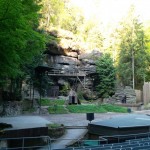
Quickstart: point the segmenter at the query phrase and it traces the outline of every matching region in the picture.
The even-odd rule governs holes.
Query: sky
[[[113,22],[115,23],[119,22],[119,21],[127,12],[132,3],[133,5],[134,3],[136,10],[136,14],[140,16],[141,21],[145,21],[150,20],[150,0],[71,0],[74,4],[82,8],[82,9],[84,13],[87,18],[87,19],[93,16],[94,16],[100,20],[104,24],[108,24]]]

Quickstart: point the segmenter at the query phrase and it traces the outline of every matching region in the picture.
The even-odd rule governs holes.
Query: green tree
[[[146,39],[145,37],[146,40],[145,41],[146,50],[145,48],[146,54],[146,56],[145,63],[147,67],[146,68],[146,74],[144,76],[144,81],[150,81],[150,63],[149,65],[150,59],[150,22],[146,22],[148,23],[144,26],[144,31]]]
[[[120,40],[119,46],[120,50],[118,64],[118,74],[121,81],[124,85],[131,85],[134,87],[132,88],[137,87],[137,88],[142,86],[146,72],[147,64],[147,53],[145,43],[145,36],[143,28],[142,23],[140,23],[138,17],[137,18],[134,14],[134,7],[132,6],[127,16],[124,21],[120,24],[120,28],[118,31],[118,33]]]
[[[45,28],[46,30],[50,31],[54,29],[61,29],[69,31],[73,33],[74,35],[73,42],[76,43],[80,43],[80,45],[86,45],[88,49],[92,50],[93,49],[101,49],[103,40],[103,39],[98,22],[96,19],[96,18],[89,19],[87,20],[84,15],[82,10],[79,7],[72,5],[70,1],[62,0],[50,0],[52,1],[46,0],[42,0],[42,3],[43,7],[41,13],[43,17],[41,19],[40,24],[41,28]]]
[[[105,55],[101,55],[103,56],[99,58],[96,62],[96,68],[98,75],[98,79],[96,80],[97,86],[97,91],[99,92],[99,96],[102,98],[106,98],[113,95],[114,94],[115,86],[115,68],[114,68],[112,59],[109,54],[103,54]]]
[[[38,12],[40,8],[37,4],[37,1],[31,0],[12,0],[4,1],[6,0],[1,0],[0,3],[0,65],[0,73],[1,71],[0,77],[14,77],[18,75],[21,71],[20,67],[25,63],[31,60],[33,55],[37,54],[38,53],[44,48],[45,44],[45,40],[43,35],[38,32],[37,33],[38,20],[39,16],[37,12]]]
[[[61,23],[60,26],[63,29],[70,31],[75,34],[78,34],[80,32],[80,28],[83,24],[84,20],[83,12],[79,8],[74,6],[70,6],[69,3],[67,3],[65,8],[64,11],[65,12],[61,18],[63,18],[60,23]]]
[[[16,95],[20,95],[21,93],[21,86],[25,71],[24,69],[24,65],[31,62],[34,55],[38,55],[40,53],[45,49],[45,35],[41,33],[38,29],[39,23],[38,25],[40,14],[38,13],[40,9],[39,0],[0,0],[0,73],[0,89],[1,91],[4,87],[6,83],[10,85],[9,90]]]
[[[63,19],[65,18],[63,17],[65,12],[64,10],[66,9],[64,9],[65,5],[64,0],[42,0],[41,3],[42,7],[41,12],[42,17],[40,21],[40,25],[42,28],[49,29],[52,27],[58,27]]]
[[[80,26],[78,34],[81,38],[82,37],[83,40],[88,47],[88,49],[92,50],[95,49],[101,49],[103,46],[103,38],[102,34],[100,30],[100,26],[99,26],[98,22],[92,19],[88,20],[85,20],[81,26]]]

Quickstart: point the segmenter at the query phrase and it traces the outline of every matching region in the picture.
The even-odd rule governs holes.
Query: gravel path
[[[81,113],[83,114],[78,113],[80,114],[74,114],[70,113],[72,114],[51,114],[47,116],[43,116],[44,119],[45,117],[45,119],[54,123],[65,124],[63,125],[70,126],[84,126],[88,125],[89,121],[86,118],[86,114]],[[92,122],[98,121],[106,119],[110,119],[110,118],[118,116],[126,115],[128,114],[122,113],[104,113],[100,114],[94,114],[94,120]]]

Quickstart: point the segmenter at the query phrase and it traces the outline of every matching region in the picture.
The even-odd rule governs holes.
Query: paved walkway
[[[4,117],[0,118],[0,122],[7,123],[9,123],[13,125],[13,129],[31,128],[34,127],[43,127],[47,125],[45,124],[52,123],[58,123],[63,124],[66,126],[87,126],[89,122],[90,121],[86,120],[86,114],[49,114],[51,115],[41,116],[26,116],[8,117]],[[69,143],[74,141],[70,140],[67,139],[78,139],[82,137],[86,134],[87,130],[85,129],[69,129],[65,132],[67,133],[52,144],[52,149],[57,148],[63,148],[67,145],[68,145],[72,143]],[[106,119],[109,119],[118,116],[128,115],[129,114],[119,113],[104,113],[102,114],[94,114],[95,119],[92,121],[94,122]],[[146,111],[141,111],[135,112],[133,113],[140,114],[150,114],[150,111],[148,110]],[[66,139],[67,140],[62,140],[62,139]]]
[[[78,141],[78,139],[83,138],[86,133],[87,133],[87,129],[67,129],[66,133],[61,138],[57,139],[58,140],[53,143],[52,144],[51,148],[53,149],[64,148],[67,146],[72,145],[70,144],[74,144],[73,143]]]
[[[40,116],[19,116],[15,117],[4,117],[0,118],[0,122],[3,123],[13,124],[12,125],[13,127],[8,130],[13,129],[22,129],[27,128],[40,127],[44,127],[47,125],[45,124],[53,123],[49,120],[46,120],[46,119]]]

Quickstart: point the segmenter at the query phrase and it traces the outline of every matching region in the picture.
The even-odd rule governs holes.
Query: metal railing
[[[65,75],[78,76],[86,76],[86,72],[82,71],[73,71],[59,70],[51,70],[53,71],[49,71],[48,74],[49,75]]]
[[[55,145],[57,147],[59,143],[57,143],[57,139],[50,138],[49,136],[39,136],[37,137],[26,137],[10,138],[0,138],[0,143],[3,141],[4,142],[6,142],[6,145],[4,146],[0,144],[0,148],[0,150],[31,150],[50,150],[55,149]],[[67,147],[73,148],[77,147],[90,146],[96,146],[100,145],[102,141],[107,141],[107,140],[103,138],[96,140],[88,140],[81,138],[75,139],[63,138],[59,138],[59,141],[61,141],[62,147]],[[40,140],[44,141],[44,144],[40,145],[39,142],[33,142],[32,145],[27,144],[27,140],[28,141],[30,140],[31,142],[37,139],[42,139]],[[10,142],[8,141],[15,142],[19,143],[19,145],[15,145],[11,146],[8,144]],[[71,145],[75,145],[72,147],[71,146]]]
[[[103,136],[99,136],[99,139],[102,139],[102,142],[104,140],[108,142],[109,140],[109,138],[113,138],[118,140],[117,141],[119,144],[120,140],[125,139],[137,139],[142,137],[146,137],[149,138],[150,136],[150,132],[145,132],[147,133],[143,133],[131,134],[121,135],[117,135]]]
[[[61,144],[57,143],[57,141],[58,139],[51,138],[48,136],[39,136],[35,137],[26,137],[10,138],[0,138],[0,150],[32,150],[30,149],[35,150],[50,150],[55,149],[55,145],[56,147],[59,146],[66,147],[70,146],[71,143],[74,144],[76,143],[76,146],[79,147],[83,144],[81,144],[82,142],[80,141],[84,141],[80,138],[79,139],[59,138],[59,140]],[[27,141],[30,140],[37,140],[35,139],[40,139],[44,141],[44,144],[42,145],[40,145],[37,141],[35,145],[33,141],[32,146],[31,145],[27,145]],[[12,146],[14,147],[7,145],[9,142],[9,141],[14,142],[14,141],[20,144],[18,145],[20,146]],[[5,142],[5,146],[2,145],[1,142]],[[68,144],[69,142],[69,146]],[[61,142],[62,141],[64,142]]]
[[[10,138],[0,138],[0,143],[2,143],[2,142],[6,144],[1,145],[3,144],[0,145],[0,150],[21,150],[19,149],[23,150],[32,149],[30,148],[35,149],[40,149],[44,148],[44,150],[51,150],[51,140],[49,136],[40,136],[36,137],[26,137]],[[38,144],[38,142],[36,142],[36,145],[32,145],[31,147],[31,145],[27,145],[26,142],[30,140],[30,141],[33,140],[38,140],[36,139],[40,139],[45,142],[44,143],[43,145]],[[18,139],[19,146],[8,147],[8,142],[13,141],[17,141]]]

